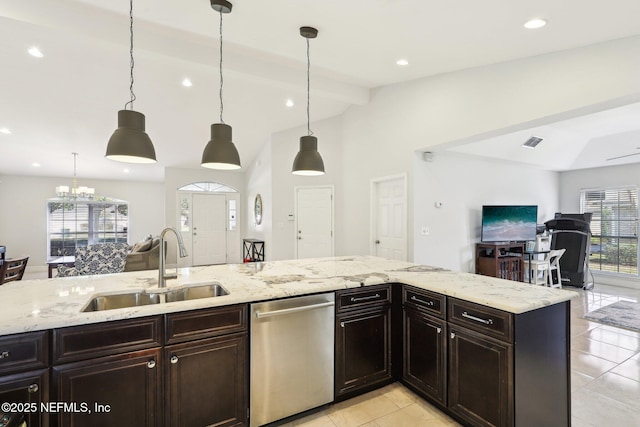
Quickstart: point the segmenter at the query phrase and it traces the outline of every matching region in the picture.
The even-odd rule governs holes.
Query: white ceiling
[[[87,178],[162,180],[165,167],[198,167],[202,150],[209,139],[209,127],[219,119],[218,14],[210,8],[209,0],[134,0],[135,109],[146,114],[147,130],[154,143],[159,161],[157,165],[127,165],[103,159],[107,141],[116,126],[117,113],[129,99],[129,0],[0,0],[0,37],[1,77],[0,127],[10,128],[11,135],[0,134],[0,173],[69,177],[73,163],[72,152],[78,152],[78,175]],[[639,34],[640,1],[636,0],[543,0],[521,2],[510,0],[347,0],[233,0],[233,12],[224,16],[224,121],[233,127],[235,142],[245,166],[250,164],[269,134],[306,123],[306,45],[297,28],[306,24],[320,29],[318,38],[311,41],[311,115],[313,121],[339,114],[352,105],[366,104],[371,88],[465,68],[495,63]],[[504,145],[517,140],[514,150],[534,132],[547,132],[538,150],[530,150],[524,161],[530,161],[537,156],[550,163],[542,149],[560,134],[566,144],[585,148],[574,158],[563,157],[551,160],[553,170],[586,166],[604,145],[598,141],[616,141],[621,155],[636,151],[640,141],[622,145],[640,134],[639,126],[630,126],[629,117],[638,117],[638,106],[605,114],[607,133],[594,126],[594,117],[521,132],[479,143],[451,148],[460,151],[513,159]],[[525,30],[521,24],[536,15],[549,19],[549,25],[540,31]],[[35,59],[25,52],[34,44],[42,50],[45,58]],[[189,89],[179,84],[185,76],[194,81]],[[411,64],[400,68],[394,62],[405,57]],[[287,97],[295,101],[293,109],[284,107]],[[625,158],[636,162],[640,156]]]

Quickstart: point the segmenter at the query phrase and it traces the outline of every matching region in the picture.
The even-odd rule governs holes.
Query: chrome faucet
[[[159,262],[159,271],[158,288],[166,288],[166,282],[167,276],[165,276],[165,243],[164,236],[168,231],[172,231],[175,235],[177,239],[179,248],[179,256],[183,258],[189,255],[188,254],[184,245],[183,240],[180,234],[174,227],[166,227],[160,234],[160,244],[159,253],[160,257]]]

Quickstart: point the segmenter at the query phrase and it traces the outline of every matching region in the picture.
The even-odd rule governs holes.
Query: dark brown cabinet
[[[447,404],[447,338],[446,303],[444,295],[409,286],[403,286],[402,290],[403,312],[403,366],[402,379],[406,383],[443,406]]]
[[[0,377],[0,402],[4,403],[19,404],[29,404],[29,410],[24,412],[27,426],[34,426],[47,427],[49,424],[49,419],[46,413],[40,411],[41,403],[49,401],[49,369],[40,370]]]
[[[167,342],[183,342],[165,347],[164,352],[165,356],[166,426],[176,427],[189,426],[215,426],[220,427],[241,426],[247,424],[248,390],[247,364],[248,362],[246,305],[234,306],[167,315]]]
[[[69,403],[74,407],[63,409],[56,417],[58,426],[86,426],[99,427],[122,426],[136,426],[153,427],[163,425],[160,415],[162,382],[161,353],[160,348],[147,350],[65,364],[53,367],[53,379],[56,390],[55,401]]]
[[[28,426],[36,426],[45,427],[49,426],[49,416],[41,411],[40,403],[49,402],[49,372],[47,368],[49,363],[49,331],[44,331],[11,335],[0,337],[0,403],[8,403],[23,406],[24,412],[17,405],[12,412],[23,412]]]
[[[161,426],[162,370],[161,350],[162,340],[162,316],[150,317],[86,325],[53,330],[52,396],[54,401],[67,403],[72,406],[52,411],[52,423],[59,427],[84,426],[106,427],[115,425],[152,427]]]
[[[449,355],[449,409],[454,413],[474,425],[483,426],[513,426],[513,408],[512,349],[511,345],[494,340],[462,328],[451,327],[449,331],[450,336]]]
[[[496,309],[460,300],[449,298],[447,311],[449,323],[449,393],[448,407],[455,414],[474,425],[485,426],[513,426],[514,421],[513,414],[514,403],[513,394],[513,315]]]
[[[392,380],[391,365],[391,285],[382,285],[337,292],[337,309],[335,329],[335,395],[337,400],[341,400],[370,389]]]
[[[78,406],[53,415],[54,425],[61,427],[82,426],[156,427],[169,426],[242,426],[247,424],[248,392],[247,369],[247,332],[246,305],[231,306],[175,313],[165,315],[88,325],[54,330],[54,365],[52,369],[53,395],[56,401],[72,403]]]
[[[466,425],[503,427],[566,426],[570,426],[569,303],[562,303],[519,314],[515,314],[404,285],[403,290],[403,382],[422,396],[433,402]],[[538,408],[550,408],[543,412]]]

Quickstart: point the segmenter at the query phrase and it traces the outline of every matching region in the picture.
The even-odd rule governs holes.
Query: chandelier
[[[77,157],[78,153],[73,152],[74,160],[74,167],[73,174],[72,183],[71,187],[64,185],[57,186],[55,189],[57,196],[61,198],[80,198],[93,199],[95,193],[95,189],[90,187],[82,186],[78,186],[77,178],[76,173],[76,167]]]

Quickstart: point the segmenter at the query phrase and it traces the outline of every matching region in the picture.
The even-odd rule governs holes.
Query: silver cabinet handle
[[[327,307],[334,306],[334,302],[325,302],[322,303],[304,306],[272,311],[264,312],[256,311],[255,315],[257,319],[258,318],[270,317],[280,315],[293,313],[297,312],[310,310],[314,309]]]
[[[375,244],[380,244],[380,240],[375,240]]]
[[[28,390],[29,393],[34,393],[38,392],[39,388],[38,384],[34,384],[36,383],[29,385]]]
[[[434,304],[434,302],[432,301],[428,301],[417,298],[415,295],[410,298],[413,301],[422,303],[429,306],[433,306]]]
[[[170,363],[173,364],[177,364],[178,360],[179,360],[178,356],[174,355],[170,358]]]
[[[439,328],[436,328],[438,334],[440,334],[442,332],[442,328],[438,327]]]
[[[451,332],[453,333],[450,333],[450,338],[453,339],[455,338],[455,333]]]
[[[150,370],[151,369],[155,368],[156,364],[156,361],[155,360],[151,360],[147,362],[147,366]]]
[[[465,311],[463,312],[462,313],[462,317],[478,322],[488,325],[492,325],[493,324],[493,320],[491,319],[484,319],[470,315]]]
[[[3,359],[8,358],[10,355],[11,354],[7,351],[4,351],[0,352],[0,360]]]
[[[377,294],[374,295],[365,297],[355,298],[357,297],[351,297],[350,300],[352,302],[358,302],[363,301],[380,298],[380,294],[375,293]]]
[[[344,322],[340,322],[340,325],[343,329],[345,327],[345,323]]]

